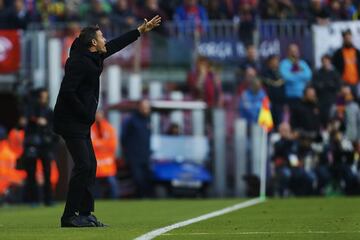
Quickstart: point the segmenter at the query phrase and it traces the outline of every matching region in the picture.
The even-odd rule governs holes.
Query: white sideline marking
[[[295,234],[345,234],[360,233],[360,231],[306,231],[290,231],[286,232],[248,232],[228,233],[166,233],[162,235],[167,236],[188,236],[193,235],[191,236],[202,235],[266,235],[273,234],[278,235],[278,234],[282,235]]]
[[[161,228],[152,231],[138,237],[133,240],[150,240],[165,233],[177,228],[183,227],[194,223],[209,219],[215,217],[244,208],[252,206],[260,203],[265,201],[266,200],[260,198],[256,198],[256,199],[249,200],[229,207],[206,214],[187,220],[180,222]]]

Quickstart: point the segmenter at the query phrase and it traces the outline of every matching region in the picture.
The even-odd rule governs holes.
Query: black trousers
[[[24,150],[24,165],[27,175],[25,186],[24,197],[25,202],[31,203],[35,203],[39,202],[39,195],[38,186],[36,180],[36,173],[37,159],[40,159],[42,164],[43,170],[44,181],[43,190],[43,199],[45,204],[50,204],[52,201],[52,191],[50,178],[51,174],[51,162],[53,159],[53,154],[51,150],[47,147],[40,147],[26,146]]]
[[[87,214],[94,211],[94,191],[96,176],[96,170],[97,164],[90,136],[82,138],[69,138],[63,136],[67,147],[72,157],[74,164],[71,175],[65,208],[64,211],[63,217],[68,217],[73,216],[77,213],[83,214],[81,213]]]

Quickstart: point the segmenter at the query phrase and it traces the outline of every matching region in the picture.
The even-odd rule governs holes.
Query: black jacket
[[[107,52],[102,54],[95,52],[91,52],[84,46],[80,42],[78,38],[73,42],[70,51],[70,56],[67,60],[65,66],[65,74],[60,89],[54,111],[54,131],[60,135],[69,137],[88,136],[90,132],[90,128],[95,119],[95,114],[97,109],[99,96],[99,78],[103,68],[103,60],[135,41],[140,35],[139,30],[134,30],[110,41],[106,44]]]
[[[324,68],[320,68],[313,76],[312,83],[316,91],[319,101],[320,104],[327,103],[327,102],[332,103],[334,103],[336,99],[336,95],[341,85],[341,78],[339,74],[336,70],[327,70]]]
[[[342,75],[344,70],[345,65],[345,61],[344,60],[342,51],[344,47],[343,47],[341,48],[340,48],[336,51],[334,53],[332,58],[332,62],[335,67],[340,74]],[[356,52],[357,63],[358,73],[360,73],[360,52],[359,50],[355,48]]]
[[[150,118],[139,113],[135,111],[132,115],[124,124],[122,129],[121,142],[125,159],[130,165],[143,164],[141,163],[149,164],[151,152],[150,147],[150,139],[151,135],[150,122]]]

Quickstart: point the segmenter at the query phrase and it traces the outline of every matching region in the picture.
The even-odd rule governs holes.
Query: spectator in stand
[[[40,14],[40,18],[42,22],[45,26],[48,26],[52,24],[57,22],[61,22],[65,20],[65,6],[64,2],[54,2],[51,0],[40,0],[38,6],[38,11]]]
[[[163,18],[161,19],[164,21],[165,21],[169,18],[165,15],[167,14],[159,7],[159,1],[157,0],[146,0],[145,3],[144,7],[140,8],[137,13],[137,16],[141,19],[143,19],[156,16],[157,15],[158,15]],[[157,28],[154,31],[161,33],[165,33],[166,32],[165,27],[165,25],[162,25]]]
[[[262,18],[267,19],[289,19],[295,17],[296,11],[295,6],[294,6],[292,1],[290,0],[267,0],[265,4],[261,4],[262,8],[261,13]]]
[[[321,0],[311,0],[309,8],[307,11],[308,13],[307,19],[308,19],[310,24],[315,24],[324,25],[328,24],[330,19],[330,15],[328,10],[324,5],[323,1]]]
[[[352,0],[344,0],[343,3],[344,10],[346,14],[346,18],[347,20],[351,20],[353,16],[356,12],[357,10],[353,2],[355,1]]]
[[[80,22],[81,20],[80,8],[82,0],[65,0],[65,21],[68,22],[72,22],[77,21],[75,22]]]
[[[347,13],[342,5],[341,1],[339,0],[331,0],[329,4],[329,10],[331,22],[332,21],[346,20],[347,18]]]
[[[9,10],[8,22],[10,27],[16,29],[26,29],[27,26],[30,21],[33,20],[29,14],[24,4],[23,0],[15,0],[12,7]]]
[[[117,0],[114,5],[113,4],[112,11],[110,17],[112,23],[113,23],[114,27],[118,28],[121,31],[126,31],[130,30],[131,26],[132,28],[136,22],[136,18],[130,6],[129,5],[127,0]]]
[[[257,50],[255,46],[251,44],[246,47],[246,54],[245,58],[241,61],[239,67],[241,72],[240,74],[245,72],[246,69],[250,67],[257,71],[258,73],[261,69],[261,65],[258,59],[258,55]]]
[[[354,162],[354,149],[351,141],[345,137],[341,131],[333,131],[330,135],[330,156],[332,160],[331,170],[334,181],[333,188],[342,192],[349,195],[359,194],[359,181],[356,174],[353,170]]]
[[[4,0],[0,0],[0,29],[6,29],[10,28],[10,24],[8,20],[9,16],[9,10],[6,6]]]
[[[322,64],[321,68],[314,73],[312,81],[312,84],[315,88],[319,103],[322,126],[326,128],[329,121],[330,112],[331,106],[335,103],[336,99],[337,92],[341,85],[341,80],[340,76],[336,70],[334,70],[331,61],[331,57],[328,55],[324,55],[322,58]]]
[[[292,128],[300,134],[300,136],[313,140],[319,136],[321,128],[320,110],[318,106],[316,92],[313,87],[309,86],[304,91],[304,96],[300,103],[295,107],[291,113],[291,124]]]
[[[178,25],[178,29],[182,32],[188,34],[197,34],[201,35],[202,33],[207,32],[208,24],[208,18],[206,10],[202,5],[198,4],[198,0],[184,0],[184,3],[176,9],[174,16],[174,20]]]
[[[283,117],[284,108],[285,102],[285,98],[284,81],[281,76],[279,70],[279,56],[275,55],[268,56],[266,63],[266,67],[262,75],[262,79],[265,86],[271,102],[271,111],[274,122],[274,126],[277,128],[282,121]]]
[[[238,108],[240,117],[245,119],[249,123],[257,123],[258,121],[260,110],[262,106],[263,99],[267,96],[265,92],[262,88],[261,82],[259,79],[255,78],[244,91],[240,96]]]
[[[160,0],[160,6],[166,14],[166,16],[167,16],[172,19],[172,18],[174,15],[175,11],[178,6],[180,6],[183,1],[184,0],[170,0],[172,1],[166,0]]]
[[[251,5],[251,1],[249,0],[241,0],[239,5],[237,14],[235,18],[239,21],[239,29],[238,31],[239,37],[245,45],[252,44],[253,44],[254,38],[253,40],[254,33],[256,26],[256,9]]]
[[[219,20],[230,19],[230,17],[227,11],[226,6],[223,1],[219,0],[209,0],[211,1],[207,1],[206,9],[207,9],[209,19],[212,20]]]
[[[137,197],[153,197],[152,176],[150,168],[150,138],[151,134],[150,125],[150,112],[151,110],[149,101],[145,100],[141,100],[137,111],[131,115],[131,117],[125,121],[122,130],[121,142],[125,160],[130,168],[131,173],[137,189]]]
[[[300,103],[303,96],[304,90],[308,82],[311,80],[312,74],[311,70],[307,63],[304,60],[300,59],[300,54],[298,46],[295,44],[290,44],[288,50],[288,58],[281,61],[280,66],[280,73],[282,78],[285,82],[285,94],[288,103],[291,108],[295,107],[298,103]]]
[[[222,90],[221,81],[218,74],[214,72],[211,68],[211,64],[209,60],[205,57],[200,56],[196,61],[196,65],[195,69],[188,74],[187,81],[188,87],[194,99],[198,99],[202,100],[206,102],[209,108],[221,106],[222,104]]]
[[[356,87],[359,82],[360,66],[360,51],[353,45],[352,34],[351,30],[348,29],[342,32],[343,39],[343,43],[342,47],[335,51],[332,60],[335,67],[341,75],[344,82],[352,87],[352,91],[356,99],[358,96]]]
[[[86,18],[85,18],[88,24],[90,24],[94,25],[98,24],[101,29],[108,29],[108,28],[110,24],[109,13],[106,9],[101,0],[91,0],[90,7],[86,15]]]
[[[355,142],[360,139],[360,109],[358,104],[354,100],[353,94],[349,86],[342,86],[341,91],[336,103],[331,110],[331,118],[339,120],[345,133],[345,137],[350,141]]]
[[[357,6],[356,10],[352,16],[352,20],[360,20],[360,3],[358,3]]]
[[[248,67],[245,69],[244,76],[242,76],[238,75],[236,91],[237,95],[241,95],[244,90],[247,89],[250,84],[254,79],[258,77],[257,71],[253,68],[252,67]]]

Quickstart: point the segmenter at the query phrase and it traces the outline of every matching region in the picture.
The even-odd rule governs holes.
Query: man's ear
[[[97,45],[97,41],[94,39],[90,40],[92,41],[92,45],[95,46]]]

